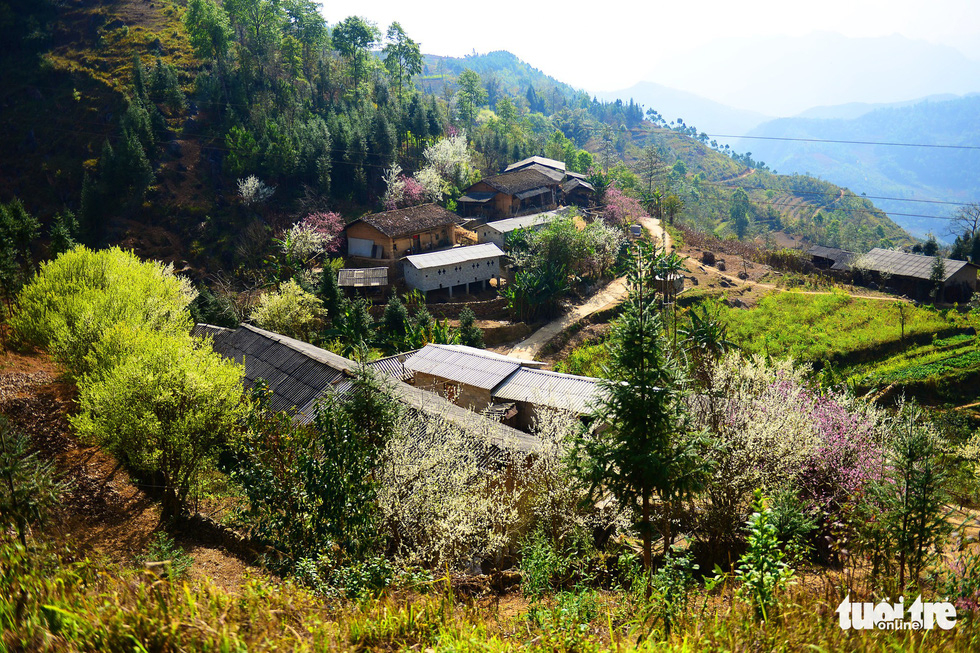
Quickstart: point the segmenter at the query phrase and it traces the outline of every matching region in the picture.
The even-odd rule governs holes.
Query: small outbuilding
[[[406,284],[410,287],[426,293],[431,290],[447,289],[451,297],[454,287],[466,284],[468,291],[471,284],[481,283],[485,289],[491,279],[499,279],[501,274],[503,251],[494,243],[484,243],[405,257],[403,271]]]
[[[345,229],[349,256],[379,259],[395,259],[404,256],[456,245],[455,225],[460,221],[457,215],[436,204],[431,203],[367,215],[348,224]]]
[[[387,267],[375,267],[371,268],[345,268],[338,271],[338,286],[346,288],[383,288],[389,285]]]
[[[876,248],[856,258],[852,265],[854,269],[877,278],[883,286],[890,287],[907,296],[925,300],[929,298],[933,289],[931,279],[936,257],[914,254],[898,251]],[[938,301],[967,301],[977,289],[977,276],[978,266],[969,262],[943,258],[944,274]]]
[[[853,262],[858,256],[858,254],[843,249],[818,246],[813,246],[807,250],[807,254],[811,257],[811,261],[816,269],[842,271],[848,270]]]

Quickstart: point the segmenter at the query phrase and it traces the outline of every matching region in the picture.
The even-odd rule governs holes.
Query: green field
[[[856,391],[861,392],[893,384],[911,394],[933,399],[974,397],[967,389],[975,385],[980,372],[980,340],[967,329],[980,327],[980,314],[908,306],[903,338],[898,302],[852,297],[842,292],[826,294],[807,294],[796,292],[780,292],[767,295],[752,309],[729,307],[723,302],[710,298],[703,300],[727,327],[729,337],[743,352],[812,363],[820,367],[832,364]],[[601,377],[608,358],[605,341],[586,342],[554,366],[557,371]],[[686,322],[682,314],[679,324]]]

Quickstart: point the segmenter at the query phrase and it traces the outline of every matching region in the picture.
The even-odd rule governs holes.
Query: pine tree
[[[577,438],[573,459],[576,476],[596,496],[609,490],[622,506],[633,510],[643,541],[643,560],[645,569],[651,568],[654,498],[660,498],[660,531],[667,551],[671,542],[673,506],[703,485],[707,471],[704,460],[695,453],[696,440],[688,433],[686,410],[680,393],[685,381],[682,369],[666,339],[661,319],[650,290],[657,263],[646,243],[638,243],[633,267],[629,275],[630,292],[622,314],[614,326],[610,346],[610,378],[602,383],[603,397],[597,411],[599,424],[607,424],[609,428]]]

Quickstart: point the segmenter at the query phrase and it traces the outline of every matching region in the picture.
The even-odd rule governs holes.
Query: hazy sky
[[[327,0],[322,11],[331,25],[354,13],[374,22],[384,31],[393,20],[399,21],[409,36],[420,42],[423,52],[457,56],[507,49],[538,69],[574,86],[591,91],[616,90],[650,78],[648,73],[658,61],[724,37],[743,36],[801,35],[816,31],[830,31],[853,37],[871,37],[897,34],[956,47],[971,58],[980,59],[980,0],[828,0],[805,2],[797,0],[694,0],[651,3],[633,0],[606,0],[599,2],[565,3],[498,0],[491,2],[432,0],[411,3],[393,0],[365,0],[343,3]]]

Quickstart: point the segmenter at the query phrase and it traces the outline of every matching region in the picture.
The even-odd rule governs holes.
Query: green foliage
[[[96,252],[80,246],[42,265],[40,271],[18,296],[19,311],[11,318],[11,327],[15,338],[26,345],[44,348],[75,377],[90,369],[85,359],[105,333],[117,324],[173,336],[189,333],[191,325],[187,308],[194,296],[188,283],[174,275],[171,267],[157,262],[144,262],[117,247]]]
[[[189,0],[183,21],[192,45],[198,57],[202,59],[210,59],[223,60],[229,49],[229,45],[233,35],[228,16],[224,9],[212,0]]]
[[[49,256],[53,258],[58,256],[72,249],[78,245],[79,229],[79,225],[74,213],[66,210],[55,215],[50,227],[49,234],[50,239]]]
[[[0,525],[14,528],[22,544],[26,546],[28,532],[31,525],[44,523],[58,504],[66,485],[57,479],[52,462],[42,462],[36,454],[30,452],[30,444],[26,436],[14,430],[6,418],[0,414]]]
[[[647,630],[644,638],[648,638],[659,620],[663,625],[662,635],[669,636],[677,621],[685,614],[689,597],[695,586],[693,572],[699,569],[698,564],[692,564],[690,553],[683,555],[672,548],[665,556],[661,567],[654,573],[641,577],[632,589],[635,596],[643,591],[642,613],[638,621],[646,626]]]
[[[942,550],[952,529],[948,519],[946,484],[947,472],[940,461],[941,450],[938,438],[924,422],[922,411],[913,404],[903,406],[886,450],[887,460],[883,477],[869,487],[869,500],[859,506],[854,516],[854,526],[857,532],[859,545],[867,551],[872,561],[871,582],[885,590],[904,592],[908,585],[918,588],[923,571],[932,563]]]
[[[229,328],[236,328],[239,324],[235,308],[230,298],[223,294],[215,295],[207,286],[202,284],[199,288],[198,293],[194,300],[189,306],[190,313],[194,322],[200,324],[209,324]]]
[[[732,196],[730,210],[730,216],[733,222],[735,232],[739,239],[743,239],[747,232],[749,224],[749,198],[745,191],[741,188],[737,188]]]
[[[8,203],[0,205],[0,294],[0,298],[9,303],[27,280],[34,269],[34,260],[32,254],[32,243],[39,236],[40,224],[37,219],[26,210],[21,202],[16,199]]]
[[[604,394],[598,410],[599,422],[608,424],[608,428],[580,438],[576,441],[575,467],[579,480],[593,491],[609,491],[623,507],[630,507],[643,537],[645,568],[650,569],[652,553],[653,498],[657,497],[664,508],[659,529],[667,547],[671,539],[671,513],[674,505],[702,487],[706,470],[704,459],[696,455],[680,390],[684,383],[684,375],[665,338],[662,322],[650,289],[659,259],[647,246],[639,242],[629,274],[629,295],[622,313],[614,325],[610,341],[610,380],[602,382]]]
[[[329,396],[322,400],[310,424],[296,424],[286,415],[269,411],[265,405],[261,389],[248,414],[247,430],[234,445],[238,463],[233,474],[245,493],[247,505],[240,513],[241,522],[254,536],[271,544],[283,556],[278,564],[286,570],[304,569],[306,576],[323,578],[336,566],[357,562],[378,549],[377,467],[385,444],[395,430],[397,408],[382,383],[362,366],[343,397]]]
[[[772,510],[766,506],[761,490],[756,490],[752,507],[753,512],[747,524],[748,536],[748,549],[739,561],[735,575],[742,583],[738,591],[739,596],[753,607],[757,618],[765,621],[772,617],[779,604],[779,592],[785,589],[793,575],[793,571],[784,560],[784,555],[780,547],[777,529],[773,522]]]
[[[589,566],[596,553],[594,546],[582,534],[569,538],[562,546],[539,529],[535,531],[522,542],[519,554],[521,575],[521,593],[531,601],[539,601],[552,592],[589,583],[593,579]]]
[[[209,347],[193,341],[188,334],[168,335],[120,323],[106,332],[85,357],[86,372],[79,380],[79,412],[69,419],[80,435],[105,447],[130,469],[162,486],[164,517],[176,516],[186,510],[188,499],[199,486],[202,474],[210,465],[219,447],[229,440],[237,427],[243,368],[223,359]]]
[[[467,307],[460,313],[459,320],[459,340],[462,345],[471,347],[480,348],[484,348],[484,341],[483,330],[479,327],[475,325],[475,315],[471,309]]]
[[[193,557],[189,556],[182,548],[175,544],[173,538],[163,531],[157,531],[148,545],[146,554],[139,557],[136,561],[142,564],[149,562],[168,562],[166,569],[166,576],[168,580],[174,581],[184,579],[194,562]]]
[[[296,281],[290,280],[280,286],[278,291],[263,294],[251,316],[252,320],[261,328],[302,340],[310,340],[320,325],[323,312],[322,303],[316,296],[302,289]]]

